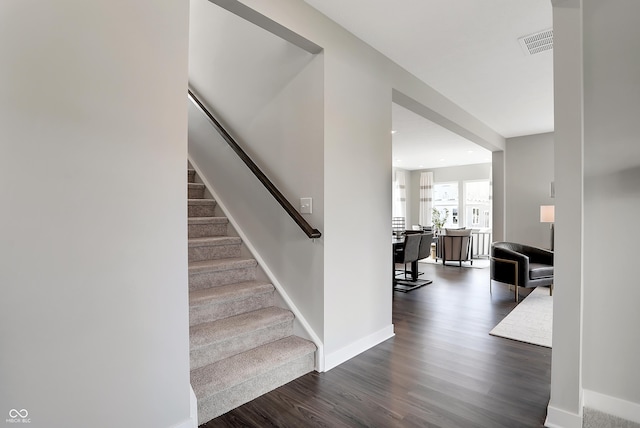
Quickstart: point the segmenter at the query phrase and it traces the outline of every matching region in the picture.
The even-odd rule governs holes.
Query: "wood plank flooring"
[[[432,284],[405,294],[395,291],[393,302],[393,320],[396,336],[326,373],[311,373],[203,425],[207,428],[222,427],[414,427],[447,428],[485,427],[490,428],[543,427],[550,388],[551,349],[491,336],[487,333],[515,306],[512,293],[504,285],[494,284],[493,295],[489,293],[489,269],[465,268],[419,263],[425,278],[434,279]]]

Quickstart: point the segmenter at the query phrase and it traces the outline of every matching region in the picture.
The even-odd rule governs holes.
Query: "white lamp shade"
[[[540,206],[540,222],[545,223],[553,223],[555,218],[555,206],[553,205],[544,205]]]

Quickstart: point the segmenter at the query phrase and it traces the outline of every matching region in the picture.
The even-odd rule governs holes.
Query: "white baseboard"
[[[548,428],[582,428],[582,415],[569,412],[549,405],[547,408],[547,417],[544,426]]]
[[[189,419],[183,422],[173,426],[172,428],[197,428],[197,420],[195,421],[190,418]]]
[[[325,354],[325,360],[324,369],[327,371],[337,366],[367,350],[387,340],[395,335],[393,324],[388,326],[341,349],[330,354]]]
[[[173,426],[172,428],[198,428],[197,403],[197,399],[194,392],[192,387],[190,385],[190,410],[189,419],[178,424]]]
[[[197,428],[198,426],[198,412],[197,399],[192,387],[190,385],[190,412],[191,428]]]
[[[584,407],[588,407],[598,411],[624,419],[640,425],[640,404],[628,401],[589,390],[584,389],[583,392],[583,403]]]

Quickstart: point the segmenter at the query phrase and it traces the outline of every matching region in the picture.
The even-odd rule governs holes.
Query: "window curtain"
[[[490,212],[489,218],[489,222],[488,227],[492,229],[493,213],[493,200],[492,202],[493,196],[493,169],[491,165],[490,169],[489,178],[489,214]]]
[[[393,189],[393,217],[401,217],[406,219],[406,171],[402,170],[395,170],[395,177]]]
[[[419,212],[419,222],[421,226],[431,227],[432,225],[433,192],[433,172],[422,172],[420,178],[420,189]]]

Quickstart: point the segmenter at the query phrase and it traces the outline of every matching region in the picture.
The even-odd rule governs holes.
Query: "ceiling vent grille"
[[[547,30],[541,31],[534,34],[529,35],[519,38],[518,40],[526,55],[530,56],[536,54],[549,50],[553,49],[553,32],[552,28]]]

